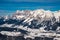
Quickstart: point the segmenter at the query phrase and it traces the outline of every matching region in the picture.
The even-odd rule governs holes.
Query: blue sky
[[[54,11],[56,10],[60,10],[60,0],[0,0],[0,15],[9,15],[13,13],[17,10],[29,10],[42,9]]]

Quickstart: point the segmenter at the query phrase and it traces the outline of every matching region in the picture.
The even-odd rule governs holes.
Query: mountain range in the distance
[[[3,33],[1,32],[7,30],[8,31],[10,29],[3,29],[2,31],[2,27],[5,28],[3,27],[10,28],[17,28],[18,30],[22,30],[21,32],[21,34],[23,30],[25,32],[28,33],[24,35],[26,38],[26,35],[31,35],[34,36],[35,34],[33,33],[36,33],[37,37],[40,32],[44,32],[48,31],[46,32],[51,31],[58,32],[60,29],[60,11],[53,11],[40,9],[36,9],[38,10],[31,10],[33,11],[29,10],[21,10],[23,11],[17,10],[16,13],[12,14],[14,15],[8,16],[0,16],[0,29],[1,27],[0,33],[3,34],[4,32]],[[13,29],[13,31],[14,31],[14,30]],[[17,31],[17,30],[16,29],[16,31]],[[6,33],[6,35],[7,35],[7,34]],[[34,35],[32,35],[32,34],[33,34]]]

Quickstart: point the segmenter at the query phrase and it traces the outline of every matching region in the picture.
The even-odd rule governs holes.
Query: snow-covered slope
[[[27,33],[27,35],[23,35],[27,37],[29,36],[30,37],[30,36],[33,37],[33,36],[35,37],[36,36],[40,35],[41,36],[40,33],[52,30],[52,31],[57,31],[58,30],[59,31],[58,29],[59,29],[58,27],[60,27],[60,11],[49,11],[49,10],[43,10],[43,9],[32,10],[32,11],[31,10],[22,10],[21,12],[20,10],[17,10],[16,13],[14,13],[13,15],[9,16],[0,17],[0,27],[7,27],[12,29],[12,28],[16,28],[16,31],[18,30],[18,31],[22,29],[22,30],[25,30],[26,33]],[[5,31],[6,29],[4,29],[4,30],[1,28],[3,31]],[[11,31],[7,29],[7,31]],[[10,32],[7,32],[10,33]],[[2,33],[2,31],[1,32]],[[4,32],[6,34],[5,32]],[[13,32],[13,33],[15,33]],[[32,35],[32,34],[34,34]],[[57,28],[58,28],[58,29]],[[56,30],[57,29],[57,30]],[[23,31],[24,32],[24,31]],[[27,32],[26,32],[27,31]],[[36,34],[36,35],[35,35]]]
[[[16,13],[12,14],[14,15],[8,16],[0,17],[0,25],[3,26],[5,24],[13,24],[15,26],[16,25],[20,25],[27,26],[32,28],[37,27],[35,28],[39,27],[39,28],[44,26],[48,26],[49,24],[49,26],[54,24],[55,22],[59,22],[60,20],[60,11],[53,11],[40,9],[36,9],[38,10],[32,10],[34,11],[28,10],[21,10],[23,11],[17,10]]]

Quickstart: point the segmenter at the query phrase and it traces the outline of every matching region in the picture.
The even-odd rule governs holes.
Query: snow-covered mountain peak
[[[16,13],[23,13],[23,9],[22,11],[18,10],[17,9]]]
[[[31,16],[36,18],[37,16],[42,17],[44,17],[46,15],[46,11],[42,9],[38,9],[36,10],[32,10],[34,11],[28,10],[20,11],[18,10],[16,11],[15,16],[18,17],[19,16],[20,17],[24,16],[27,17],[31,17]]]
[[[56,31],[57,32],[57,30],[59,30],[59,28],[58,27],[60,27],[60,11],[55,11],[55,12],[49,11],[49,10],[37,9],[37,10],[33,10],[32,12],[31,10],[22,10],[21,12],[20,10],[17,10],[15,14],[12,15],[12,16],[4,16],[4,17],[0,17],[0,27],[4,27],[4,28],[2,28],[0,30],[2,30],[3,29],[4,31],[3,32],[1,32],[1,35],[2,33],[4,34],[7,34],[7,33],[14,34],[15,35],[15,32],[5,32],[5,33],[3,33],[5,30],[8,30],[8,31],[14,31],[14,30],[19,31],[19,33],[17,32],[19,35],[21,31],[21,34],[24,34],[25,37],[27,37],[27,36],[36,37],[36,36],[40,36],[40,34],[41,32],[49,32],[51,30],[51,31]],[[5,27],[10,29],[4,29]],[[47,35],[47,34],[44,34],[44,35]],[[25,35],[26,32],[26,35]],[[11,29],[13,29],[11,30]],[[56,30],[56,29],[58,29]],[[27,34],[29,34],[27,35]],[[58,22],[57,21],[58,21]],[[17,34],[16,34],[17,35]],[[49,35],[48,36],[49,36]]]
[[[23,11],[17,10],[15,14],[14,13],[14,17],[16,17],[18,19],[24,18],[25,19],[29,19],[27,18],[33,19],[31,18],[36,19],[40,19],[38,18],[43,19],[50,19],[54,17],[55,15],[55,19],[56,18],[60,16],[60,11],[53,11],[55,12],[48,10],[39,9],[35,10],[31,11],[33,10],[21,10]]]

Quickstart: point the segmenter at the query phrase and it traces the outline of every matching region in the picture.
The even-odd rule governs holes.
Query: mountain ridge
[[[1,16],[0,19],[0,32],[3,36],[4,35],[10,36],[8,35],[13,36],[11,35],[16,36],[20,35],[18,36],[22,35],[23,36],[24,34],[24,38],[33,38],[38,37],[42,35],[48,36],[48,37],[51,36],[59,36],[57,35],[55,34],[57,33],[59,33],[60,29],[60,11],[55,11],[53,12],[48,10],[39,9],[35,10],[31,10],[33,11],[29,10],[21,10],[23,11],[17,10],[16,13],[12,14],[14,15],[8,16],[9,15],[5,16]],[[47,33],[55,33],[54,35],[50,34]],[[16,35],[15,33],[16,31]],[[7,34],[8,33],[10,34]],[[42,34],[42,33],[43,33],[44,34]],[[48,34],[49,35],[47,35],[47,34]]]

